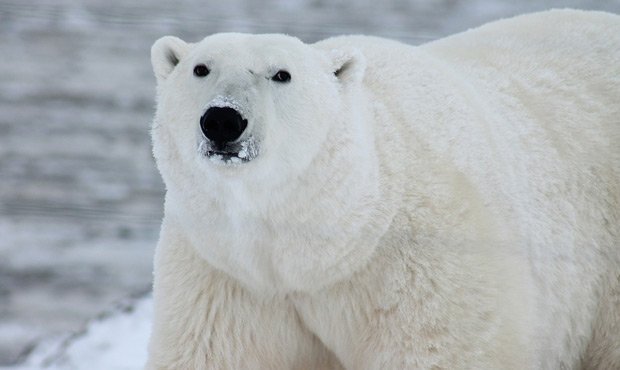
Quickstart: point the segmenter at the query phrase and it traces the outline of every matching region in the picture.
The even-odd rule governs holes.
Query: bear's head
[[[270,179],[294,176],[308,165],[321,149],[330,133],[346,114],[342,99],[344,85],[360,82],[365,64],[358,53],[349,51],[322,52],[292,37],[276,35],[218,34],[192,45],[172,36],[161,37],[152,47],[152,62],[158,85],[158,107],[154,127],[155,156],[178,156],[175,165],[189,164],[196,171],[197,160],[201,170],[213,176],[233,173],[236,178],[252,171],[254,176],[259,172],[267,175]]]
[[[376,160],[368,156],[374,143],[368,123],[369,111],[362,86],[365,70],[365,57],[355,49],[324,50],[284,35],[255,35],[227,33],[210,36],[193,45],[170,35],[160,39],[152,46],[151,59],[157,82],[158,103],[152,131],[155,158],[167,188],[166,214],[175,211],[205,258],[223,270],[244,275],[246,281],[274,281],[274,275],[288,275],[284,272],[274,273],[272,264],[281,263],[296,274],[303,270],[285,257],[310,260],[316,258],[333,260],[335,244],[346,242],[346,228],[359,228],[369,215],[363,215],[356,207],[360,200],[370,201],[377,191]],[[337,224],[348,216],[345,226]],[[300,280],[313,280],[309,274]]]

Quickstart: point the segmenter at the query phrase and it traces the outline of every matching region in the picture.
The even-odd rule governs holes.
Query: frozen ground
[[[0,150],[0,366],[15,364],[34,344],[44,340],[27,362],[32,369],[47,364],[62,368],[92,368],[93,363],[105,364],[107,369],[136,368],[141,359],[148,328],[148,299],[131,313],[116,313],[102,323],[95,322],[84,332],[85,321],[150,288],[151,260],[161,214],[163,186],[151,160],[148,127],[153,112],[153,83],[148,50],[153,41],[164,34],[174,34],[191,41],[218,31],[285,32],[309,42],[341,33],[364,33],[390,37],[417,44],[472,27],[492,19],[554,7],[573,7],[620,12],[620,0],[541,1],[443,0],[333,1],[313,0],[225,1],[209,2],[194,0],[171,2],[161,0],[146,2],[115,0],[0,0]],[[114,363],[114,348],[132,349],[134,363]],[[99,334],[117,332],[121,342],[110,343],[111,337]],[[89,358],[90,365],[75,365],[81,358]],[[127,312],[134,303],[124,303]]]
[[[37,369],[60,370],[132,370],[141,369],[146,360],[146,345],[150,331],[150,321],[152,314],[152,298],[148,296],[137,300],[130,300],[119,303],[111,310],[106,312],[90,322],[86,327],[78,332],[54,336],[41,341],[24,362],[9,369],[13,370],[32,370]],[[0,366],[0,370],[8,369]]]

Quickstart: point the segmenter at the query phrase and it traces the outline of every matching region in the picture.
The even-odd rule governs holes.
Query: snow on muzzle
[[[226,97],[218,96],[208,104],[206,110],[200,119],[200,129],[202,133],[203,139],[199,144],[199,152],[216,162],[231,163],[238,163],[247,162],[256,157],[257,153],[257,148],[256,141],[252,135],[246,135],[246,139],[240,140],[248,126],[248,122],[242,113],[243,111],[238,103],[233,99]]]

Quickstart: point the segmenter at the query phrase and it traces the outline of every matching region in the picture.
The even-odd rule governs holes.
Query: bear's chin
[[[218,148],[212,144],[209,140],[203,138],[198,145],[198,151],[200,155],[208,159],[215,164],[224,165],[235,165],[249,162],[256,158],[258,154],[258,143],[254,136],[250,136],[246,139],[238,142],[226,145],[224,148]]]

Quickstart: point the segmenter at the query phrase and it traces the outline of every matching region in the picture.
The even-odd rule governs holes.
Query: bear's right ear
[[[331,64],[332,72],[341,83],[359,82],[363,79],[366,67],[366,61],[364,55],[359,50],[351,48],[345,48],[343,49],[335,49],[330,51],[329,56],[331,60]]]
[[[179,38],[171,36],[164,36],[156,41],[151,48],[151,61],[154,73],[158,82],[158,83],[166,79],[189,50],[189,45]]]

